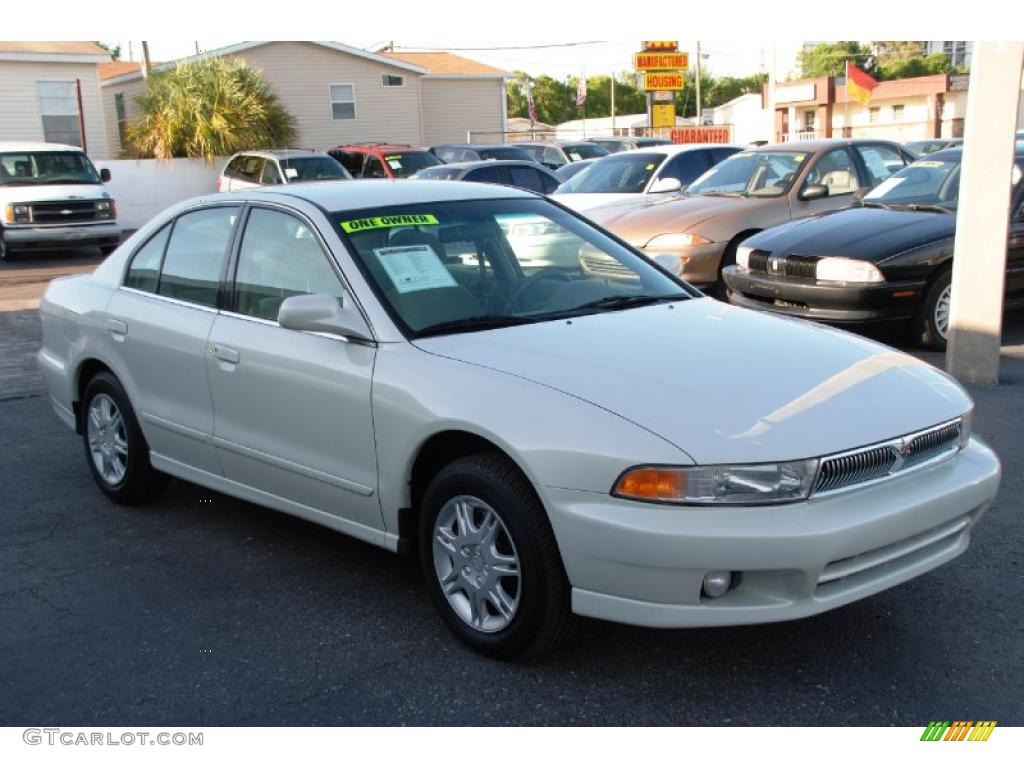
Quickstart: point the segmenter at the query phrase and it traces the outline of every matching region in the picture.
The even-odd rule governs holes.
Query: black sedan
[[[768,229],[744,241],[737,251],[736,264],[722,271],[730,302],[736,305],[832,323],[862,323],[874,321],[909,321],[915,342],[938,350],[946,345],[951,291],[951,265],[953,256],[962,150],[958,148],[939,151],[911,164],[871,190],[859,205]],[[1013,184],[1007,258],[1006,307],[1024,304],[1024,150],[1018,145],[1012,177]]]

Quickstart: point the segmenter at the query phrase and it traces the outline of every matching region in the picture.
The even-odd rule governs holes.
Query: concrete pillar
[[[952,277],[952,293],[949,336],[946,363],[947,371],[965,383],[994,385],[998,383],[1011,181],[1018,102],[1024,53],[1024,42],[979,42],[974,47],[967,110]]]

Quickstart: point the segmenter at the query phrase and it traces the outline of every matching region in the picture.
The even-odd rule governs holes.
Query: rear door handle
[[[107,318],[107,327],[110,332],[117,335],[126,335],[128,328],[127,324],[125,321],[114,318]]]
[[[227,363],[236,364],[239,362],[240,356],[238,351],[228,347],[220,345],[214,345],[214,355],[219,359]]]

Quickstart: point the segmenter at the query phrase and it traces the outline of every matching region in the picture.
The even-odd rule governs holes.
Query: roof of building
[[[507,72],[452,53],[443,51],[433,51],[429,52],[381,52],[385,57],[421,67],[427,70],[429,76],[476,76],[507,77],[511,76]]]
[[[92,55],[109,56],[108,52],[93,42],[79,41],[0,41],[0,52],[5,53],[46,54],[76,55]]]
[[[141,63],[132,61],[111,61],[113,62],[101,63],[98,68],[100,81],[127,74],[141,71]]]

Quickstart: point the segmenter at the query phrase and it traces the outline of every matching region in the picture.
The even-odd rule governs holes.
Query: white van
[[[103,183],[111,178],[108,169],[98,172],[80,148],[61,144],[20,142],[0,142],[0,260],[13,252],[34,249],[56,249],[95,245],[105,255],[115,250],[120,241],[120,228],[116,221],[116,207]]]

